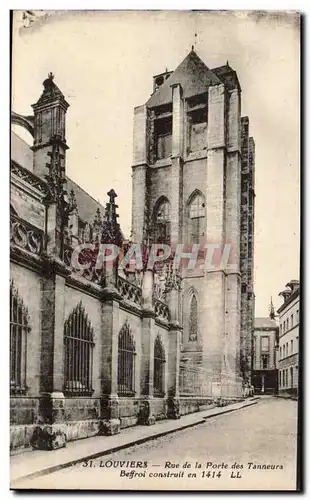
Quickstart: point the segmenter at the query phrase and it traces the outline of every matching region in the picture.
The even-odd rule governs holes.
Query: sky
[[[61,89],[70,105],[67,114],[66,128],[67,142],[70,148],[67,153],[67,175],[103,204],[107,201],[107,192],[112,186],[117,193],[121,228],[126,236],[130,235],[131,217],[131,174],[134,107],[145,103],[152,92],[152,75],[176,68],[189,52],[197,34],[195,48],[198,55],[210,68],[228,63],[237,72],[242,90],[242,114],[250,118],[250,133],[256,143],[255,193],[254,290],[256,298],[255,316],[267,316],[271,295],[276,309],[283,303],[278,295],[288,281],[299,278],[300,228],[300,174],[299,87],[300,62],[298,17],[292,12],[279,12],[181,11],[78,11],[41,11],[36,13],[35,21],[25,28],[21,10],[14,13],[12,64],[12,109],[21,114],[32,114],[31,104],[37,101],[43,89],[42,83],[50,71],[54,73],[57,86]],[[30,141],[26,131],[16,129],[20,136]]]

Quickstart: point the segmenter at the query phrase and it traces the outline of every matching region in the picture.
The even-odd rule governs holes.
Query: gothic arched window
[[[192,341],[197,341],[198,329],[198,306],[197,299],[195,295],[193,295],[190,301],[189,316],[189,340]]]
[[[154,367],[153,386],[154,396],[163,397],[165,393],[165,362],[166,362],[165,357],[165,352],[161,340],[158,335],[155,340],[154,347]]]
[[[157,205],[155,209],[154,218],[154,223],[155,229],[154,233],[155,239],[155,243],[162,243],[169,244],[170,240],[170,223],[171,219],[170,208],[170,202],[166,199],[162,199]]]
[[[128,323],[126,322],[122,328],[119,334],[118,341],[118,394],[121,396],[133,396],[135,392],[135,357],[136,353],[134,340]]]
[[[92,383],[94,335],[90,321],[81,301],[67,319],[64,326],[65,365],[64,366],[64,392],[69,395],[91,395],[93,392]]]
[[[205,213],[205,202],[204,198],[201,193],[197,192],[192,197],[189,206],[188,231],[188,243],[199,243],[204,233]]]
[[[27,344],[27,337],[30,330],[29,322],[28,311],[24,304],[22,299],[17,291],[11,282],[10,288],[10,390],[11,394],[21,394],[25,393],[27,388],[26,383],[26,366]]]

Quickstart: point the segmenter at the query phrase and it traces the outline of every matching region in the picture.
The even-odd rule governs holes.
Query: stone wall
[[[11,263],[11,277],[18,292],[28,310],[29,316],[29,324],[31,329],[27,337],[27,363],[26,367],[27,377],[26,381],[28,388],[27,397],[37,396],[39,389],[40,357],[41,331],[40,323],[41,315],[41,281],[40,276],[31,270],[19,265],[15,263]]]
[[[42,279],[38,272],[13,263],[11,274],[15,284],[29,311],[31,329],[28,340],[27,381],[29,388],[26,395],[11,397],[11,446],[13,450],[30,446],[34,431],[46,424],[51,425],[62,426],[66,442],[103,433],[102,421],[106,419],[105,406],[102,402],[102,397],[108,396],[104,391],[111,391],[112,386],[107,383],[111,377],[117,382],[117,363],[109,361],[106,366],[105,348],[109,343],[109,328],[113,328],[113,336],[117,354],[118,333],[125,323],[129,324],[134,340],[136,349],[135,366],[135,395],[131,397],[118,397],[117,412],[120,423],[120,429],[135,425],[140,422],[144,402],[151,398],[152,419],[166,418],[169,377],[168,359],[169,355],[169,328],[166,320],[151,319],[152,329],[142,327],[143,321],[142,312],[137,305],[121,300],[114,317],[112,302],[99,298],[97,288],[92,285],[85,286],[85,280],[78,277],[69,280],[56,274],[56,278],[45,280],[44,291],[42,287]],[[92,383],[93,395],[88,397],[63,396],[64,376],[63,362],[64,358],[64,323],[81,301],[93,329],[94,339]],[[141,347],[143,343],[149,343],[149,357],[153,360],[154,342],[159,335],[165,351],[166,362],[164,366],[165,397],[152,399],[152,393],[147,392],[153,383],[153,368]],[[58,390],[48,399],[46,393],[42,400],[42,391],[53,390],[54,386]],[[49,316],[51,312],[51,323],[57,325],[55,336],[51,335]],[[41,348],[43,344],[49,353],[42,357]],[[47,332],[43,339],[41,335],[42,330]],[[151,378],[152,383],[149,388],[148,382]]]
[[[45,206],[41,203],[40,198],[36,192],[36,197],[34,197],[34,193],[28,192],[24,190],[19,189],[15,184],[11,183],[11,203],[16,212],[19,217],[27,221],[31,224],[42,230],[43,230],[44,226],[45,218]]]
[[[95,397],[89,398],[75,398],[66,398],[64,402],[64,420],[66,423],[66,439],[69,441],[93,436],[98,434],[100,429],[100,424],[99,420],[100,416],[100,399]]]
[[[208,400],[208,398],[197,398],[195,397],[191,398],[187,398],[181,397],[180,400],[180,416],[204,410],[211,409],[215,407],[216,407],[216,402],[211,396]]]
[[[119,397],[119,407],[120,429],[133,426],[138,423],[140,408],[140,402],[138,397],[132,398],[127,398]]]
[[[154,398],[152,402],[153,411],[154,417],[155,415],[156,420],[161,420],[167,418],[167,398]]]
[[[171,176],[172,168],[170,164],[166,166],[153,168],[151,172],[151,180],[150,203],[150,212],[153,216],[154,207],[159,199],[164,196],[171,202],[171,191],[170,186],[171,180]]]
[[[12,396],[10,400],[10,420],[11,424],[10,445],[12,449],[29,446],[34,426],[37,421],[39,412],[39,401],[38,397],[39,389],[40,357],[40,302],[41,286],[40,277],[32,271],[15,263],[11,263],[11,277],[18,292],[28,310],[29,316],[29,324],[31,328],[27,336],[27,353],[26,376],[27,394],[19,396]]]
[[[11,396],[10,401],[10,449],[13,450],[30,447],[30,443],[38,416],[39,410],[39,397],[21,397],[23,396],[15,397]]]

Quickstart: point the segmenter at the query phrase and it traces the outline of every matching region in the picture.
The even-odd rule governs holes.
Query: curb
[[[228,409],[224,412],[214,413],[214,414],[203,417],[204,420],[206,420],[213,417],[218,416],[229,413],[243,409],[254,405],[258,403],[258,401],[254,401],[250,403],[239,408],[229,409]]]
[[[62,469],[67,468],[82,462],[97,458],[125,449],[132,447],[134,445],[139,445],[152,440],[183,430],[205,423],[208,419],[243,409],[259,403],[255,400],[241,407],[229,409],[203,417],[195,422],[181,426],[180,427],[164,431],[148,436],[120,445],[109,448],[103,451],[94,453],[77,459],[53,466],[50,466],[44,469],[13,479],[10,486],[10,489],[14,489],[13,484],[17,483],[22,480],[28,479],[32,479],[56,472]]]

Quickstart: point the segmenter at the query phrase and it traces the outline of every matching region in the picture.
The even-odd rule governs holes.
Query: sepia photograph
[[[11,16],[10,263],[10,363],[10,486],[11,490],[166,491],[301,491],[300,439],[301,367],[300,246],[300,73],[301,13],[291,10],[13,10]]]

